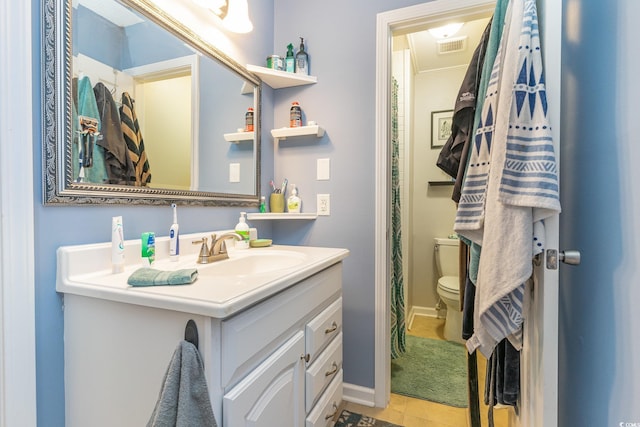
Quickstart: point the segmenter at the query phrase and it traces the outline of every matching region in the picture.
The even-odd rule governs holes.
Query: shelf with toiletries
[[[322,137],[325,132],[324,128],[316,124],[310,125],[295,127],[285,127],[271,130],[272,137],[276,139],[283,140],[288,137],[305,136],[313,136]]]
[[[243,132],[225,133],[224,136],[225,141],[237,144],[243,142],[254,141],[254,131],[249,132],[241,131]]]
[[[318,216],[316,212],[310,213],[291,213],[288,212],[284,213],[247,213],[247,220],[315,220]]]
[[[317,77],[308,75],[289,72],[248,64],[247,65],[247,69],[260,77],[262,81],[272,88],[276,89],[299,86],[313,84],[317,83]]]

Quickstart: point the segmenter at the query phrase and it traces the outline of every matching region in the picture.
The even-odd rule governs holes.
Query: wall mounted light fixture
[[[248,14],[248,5],[247,0],[192,0],[201,7],[211,10],[214,14],[220,18],[224,27],[230,31],[237,33],[247,33],[253,30],[253,25]]]

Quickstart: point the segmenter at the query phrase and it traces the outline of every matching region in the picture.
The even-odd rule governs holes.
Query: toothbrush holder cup
[[[270,212],[275,213],[283,213],[284,211],[284,194],[280,193],[271,193],[270,198],[269,209],[270,207]]]

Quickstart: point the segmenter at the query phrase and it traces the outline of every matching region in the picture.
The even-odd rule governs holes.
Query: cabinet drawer
[[[342,299],[341,297],[333,303],[306,325],[305,335],[306,345],[306,351],[309,356],[310,363],[315,360],[323,348],[336,336],[342,331]]]
[[[258,305],[222,322],[221,332],[222,336],[221,361],[222,365],[221,384],[225,389],[236,383],[270,354],[282,343],[294,333],[294,327],[302,328],[305,319],[319,311],[338,295],[341,289],[342,265],[339,263],[320,272]]]
[[[342,348],[342,333],[340,333],[319,356],[315,362],[306,370],[305,393],[305,397],[306,411],[309,412],[323,391],[342,368],[343,355]]]
[[[327,389],[320,399],[318,403],[307,417],[306,420],[306,427],[329,427],[334,425],[334,420],[341,404],[343,393],[343,386],[342,370],[339,370]]]

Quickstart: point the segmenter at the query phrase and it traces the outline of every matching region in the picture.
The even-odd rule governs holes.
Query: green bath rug
[[[460,344],[448,341],[406,335],[407,352],[391,362],[391,392],[456,407],[468,407],[468,402],[466,348]]]

